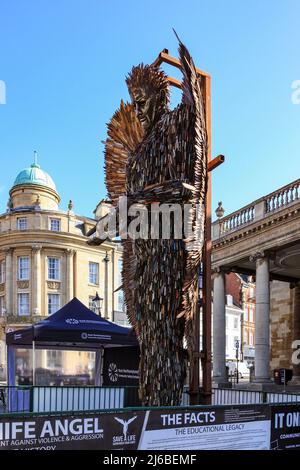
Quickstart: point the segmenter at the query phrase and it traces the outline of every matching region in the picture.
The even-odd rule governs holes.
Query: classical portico
[[[213,253],[212,264],[214,271],[214,304],[213,308],[214,324],[214,338],[213,359],[214,379],[216,383],[223,381],[225,368],[224,327],[225,308],[224,273],[232,271],[253,276],[256,285],[255,346],[255,374],[252,386],[272,384],[274,366],[293,369],[294,377],[292,383],[300,385],[300,365],[293,362],[293,340],[300,340],[300,203],[299,195],[300,180],[298,180],[254,202],[230,215],[222,218],[213,224]]]

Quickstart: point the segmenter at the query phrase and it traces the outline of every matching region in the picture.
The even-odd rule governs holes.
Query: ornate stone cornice
[[[254,253],[249,256],[250,263],[251,262],[256,262],[258,260],[265,258],[265,253],[262,251],[258,251]]]
[[[41,250],[42,249],[42,245],[40,244],[35,244],[33,245],[32,246],[32,250],[33,252],[37,252]]]
[[[5,255],[10,255],[8,254],[12,255],[14,250],[14,248],[10,247],[4,247],[0,249],[2,250],[1,251],[5,253]]]

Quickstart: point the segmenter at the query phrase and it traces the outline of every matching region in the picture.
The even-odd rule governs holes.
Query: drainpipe
[[[108,268],[109,258],[107,250],[106,253],[104,260],[103,258],[103,262],[105,263],[105,275],[104,294],[104,315],[105,319],[108,319]]]

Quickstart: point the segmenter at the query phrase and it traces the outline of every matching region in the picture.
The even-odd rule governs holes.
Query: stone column
[[[6,314],[9,315],[13,314],[13,259],[13,248],[9,248],[5,250],[6,257],[5,258],[5,302]]]
[[[32,310],[34,315],[41,315],[41,258],[41,245],[34,245],[32,248],[32,277],[33,281],[32,286]]]
[[[269,267],[269,259],[262,253],[257,253],[249,259],[256,262],[256,306],[255,329],[255,377],[254,381],[257,383],[266,383],[270,382],[270,290]]]
[[[66,286],[66,290],[67,302],[69,302],[74,296],[73,281],[74,277],[73,268],[73,262],[74,250],[70,249],[66,249],[67,259],[67,265]]]
[[[300,385],[300,360],[299,362],[300,356],[299,352],[300,344],[300,283],[297,283],[294,289],[293,316],[293,343],[292,356],[293,372],[293,376],[291,384]]]
[[[213,381],[216,383],[223,383],[227,382],[226,371],[226,318],[225,295],[225,273],[219,269],[214,275],[213,300]]]

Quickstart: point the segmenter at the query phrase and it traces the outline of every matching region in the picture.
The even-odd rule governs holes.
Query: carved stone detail
[[[19,281],[17,281],[17,287],[20,289],[28,289],[29,287],[29,281],[23,280]]]
[[[37,252],[41,250],[42,249],[42,245],[38,244],[34,244],[33,246],[32,244],[32,250],[35,252]]]
[[[261,259],[265,257],[265,255],[263,251],[259,251],[255,253],[251,255],[250,254],[249,260],[252,262],[256,262],[256,261]]]
[[[55,290],[59,290],[60,288],[60,282],[54,281],[47,281],[47,283],[48,289]]]
[[[76,251],[76,250],[68,248],[66,249],[65,250],[65,251],[67,255],[67,256],[71,257],[74,256],[74,255]]]

